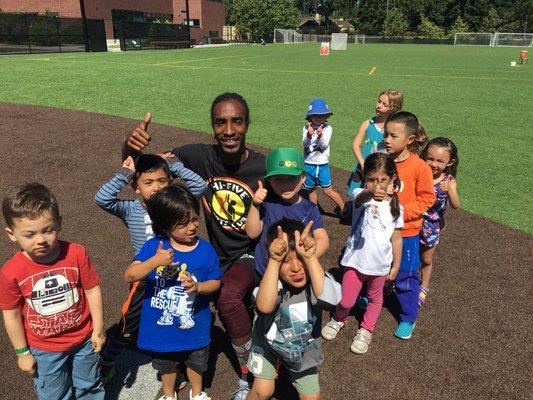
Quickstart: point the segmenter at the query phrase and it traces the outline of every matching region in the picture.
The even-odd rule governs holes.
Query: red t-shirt
[[[51,264],[38,264],[19,251],[5,263],[0,272],[0,310],[11,310],[22,306],[22,317],[27,341],[30,346],[40,350],[57,352],[66,351],[84,341],[92,333],[92,321],[84,290],[89,290],[99,285],[100,279],[83,246],[78,244],[59,241],[61,248],[59,257]]]

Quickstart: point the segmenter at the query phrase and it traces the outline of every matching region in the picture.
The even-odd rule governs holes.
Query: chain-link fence
[[[120,39],[121,47],[122,51],[130,50],[153,49],[171,49],[187,47],[191,46],[188,29],[185,25],[181,25],[154,23],[118,22],[114,24],[114,37]]]
[[[0,54],[21,54],[75,52],[94,51],[107,51],[104,21],[87,19],[85,25],[82,18],[62,18],[31,14],[18,14],[0,13]]]

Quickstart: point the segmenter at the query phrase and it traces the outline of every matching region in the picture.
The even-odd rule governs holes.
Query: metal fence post
[[[27,17],[26,15],[21,16],[23,17],[25,24],[26,31],[27,37],[28,42],[29,54],[32,54],[31,44],[30,39],[29,30],[28,26]]]
[[[57,37],[59,48],[59,53],[62,53],[61,39],[60,35],[60,31],[59,27],[60,21],[59,17],[55,17],[56,23],[56,27]]]

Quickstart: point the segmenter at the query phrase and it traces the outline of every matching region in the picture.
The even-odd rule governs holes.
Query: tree
[[[382,30],[382,35],[388,37],[398,37],[402,36],[408,31],[409,25],[407,20],[401,10],[392,7],[389,11],[383,23]]]
[[[441,28],[432,22],[427,18],[425,16],[421,16],[421,23],[418,27],[418,37],[428,39],[441,39],[445,37],[444,29]]]
[[[254,41],[258,41],[262,38],[271,38],[275,28],[288,29],[297,29],[299,22],[299,13],[295,6],[293,0],[235,0],[233,6],[232,19],[239,33],[247,36]]]
[[[499,15],[497,11],[494,7],[489,8],[488,16],[484,17],[481,24],[480,31],[485,32],[490,32],[492,33],[497,32],[502,23],[502,20]]]
[[[463,32],[469,32],[469,27],[467,23],[463,21],[463,20],[459,15],[449,31],[449,35],[450,37],[454,37],[456,33]]]

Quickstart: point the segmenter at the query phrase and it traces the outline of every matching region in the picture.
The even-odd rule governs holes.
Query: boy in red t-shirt
[[[30,183],[15,188],[3,201],[3,214],[7,225],[5,231],[11,241],[22,247],[0,270],[0,302],[6,330],[17,356],[18,365],[21,370],[32,375],[39,398],[63,400],[71,399],[104,400],[104,391],[98,365],[100,351],[105,340],[102,299],[98,276],[85,250],[81,245],[58,240],[61,224],[58,205],[54,196],[45,185]]]

